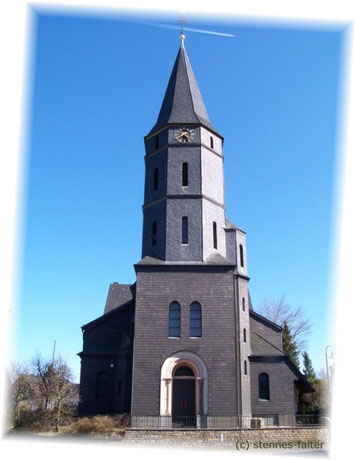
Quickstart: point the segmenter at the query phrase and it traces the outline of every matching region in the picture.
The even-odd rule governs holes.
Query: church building
[[[303,394],[314,390],[282,350],[282,327],[254,312],[250,297],[246,233],[225,217],[223,137],[211,123],[181,36],[181,42],[156,123],[145,137],[145,181],[143,211],[142,257],[134,266],[138,280],[132,285],[112,283],[109,287],[104,313],[83,327],[83,351],[79,353],[81,360],[80,402],[79,411],[81,415],[131,413],[132,426],[146,426],[148,422],[160,426],[212,424],[214,420],[237,416],[251,427],[253,420],[266,418],[280,424],[281,417],[298,413]]]

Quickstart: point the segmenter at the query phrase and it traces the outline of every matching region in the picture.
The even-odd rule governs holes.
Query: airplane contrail
[[[209,34],[222,36],[231,37],[236,37],[236,35],[232,34],[218,32],[201,29],[194,28],[184,27],[184,31],[189,31],[193,32]],[[151,23],[142,23],[145,25],[156,27],[164,28],[177,29],[181,29],[181,27],[179,26],[171,25],[167,24]]]

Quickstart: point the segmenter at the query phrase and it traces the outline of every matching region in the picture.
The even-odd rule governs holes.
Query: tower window
[[[245,299],[243,296],[242,301],[242,310],[245,311]]]
[[[214,140],[212,136],[210,136],[210,146],[212,150],[214,147]]]
[[[106,372],[100,372],[97,374],[96,383],[96,396],[106,396],[107,394],[108,377]]]
[[[155,221],[153,221],[152,226],[152,246],[155,246],[157,243],[157,222]]]
[[[246,334],[246,330],[244,327],[243,332],[243,340],[246,344],[247,339]]]
[[[188,164],[187,162],[183,162],[182,167],[182,186],[188,186]]]
[[[258,377],[259,395],[259,399],[265,400],[269,400],[270,398],[269,378],[269,375],[266,373],[260,373]]]
[[[244,375],[247,376],[247,362],[245,359],[244,364]]]
[[[180,337],[181,333],[181,308],[179,303],[177,302],[172,302],[169,307],[169,329],[168,333],[169,337]]]
[[[157,150],[159,147],[159,136],[156,136],[155,139],[155,149]]]
[[[202,337],[202,316],[201,305],[197,302],[193,302],[190,306],[190,337]]]
[[[216,222],[213,222],[213,245],[214,249],[217,249],[217,226]]]
[[[154,169],[153,186],[153,190],[156,191],[158,190],[158,168],[156,168]]]
[[[243,246],[241,245],[239,245],[240,259],[240,263],[241,267],[244,267],[244,259]]]
[[[184,216],[183,218],[182,216],[182,244],[188,244],[188,217]]]

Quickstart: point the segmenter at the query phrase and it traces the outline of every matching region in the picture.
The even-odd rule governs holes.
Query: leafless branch
[[[287,323],[291,331],[292,337],[299,351],[305,349],[310,335],[312,331],[312,326],[303,308],[299,306],[295,308],[286,302],[284,294],[278,299],[264,299],[257,310],[263,316],[281,326],[285,323]]]

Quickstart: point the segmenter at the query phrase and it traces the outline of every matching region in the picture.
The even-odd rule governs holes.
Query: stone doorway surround
[[[160,416],[172,416],[173,396],[173,379],[175,370],[181,366],[186,365],[192,368],[194,372],[195,386],[195,399],[196,415],[204,415],[208,414],[208,372],[206,364],[200,356],[192,352],[182,351],[175,353],[167,358],[164,362],[161,368],[160,389]]]

